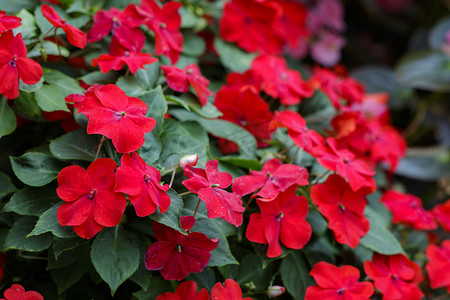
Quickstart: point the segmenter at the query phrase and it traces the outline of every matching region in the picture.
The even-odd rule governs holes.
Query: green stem
[[[182,197],[193,193],[189,191],[186,192],[180,193],[177,195],[180,197]]]
[[[328,174],[332,171],[328,170],[327,171],[323,173],[323,174],[313,180],[315,181],[311,183],[313,185],[319,183],[321,179],[328,175]]]
[[[194,212],[193,217],[195,218],[197,212],[199,207],[200,203],[201,200],[199,199]]]

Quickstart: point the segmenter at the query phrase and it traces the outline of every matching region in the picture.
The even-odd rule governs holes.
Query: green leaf
[[[0,99],[0,138],[4,136],[13,133],[16,128],[17,120],[16,122],[16,117],[13,110],[8,106],[7,101],[6,99]]]
[[[201,106],[197,99],[195,100],[184,95],[183,94],[184,98],[178,97],[171,95],[167,95],[169,96],[165,96],[167,101],[174,103],[184,108],[189,111],[193,110],[192,111],[205,118],[215,119],[223,115],[210,101],[205,106]]]
[[[79,79],[84,81],[85,83],[89,85],[98,84],[106,84],[115,83],[118,79],[120,75],[120,73],[115,71],[109,71],[109,72],[105,74],[100,71],[95,71],[84,75],[80,78]]]
[[[215,38],[214,43],[215,48],[219,55],[220,60],[224,66],[235,72],[244,72],[249,69],[250,69],[251,63],[256,56],[255,54],[248,53],[240,49],[234,44],[224,42],[221,38]]]
[[[6,212],[14,212],[18,214],[24,215],[28,215],[39,216],[49,208],[60,201],[57,195],[54,187],[48,188],[38,188],[26,187],[16,192],[14,195],[13,195],[8,203],[4,206],[3,211]]]
[[[234,165],[240,167],[252,170],[261,170],[262,166],[260,162],[258,160],[254,159],[249,159],[236,156],[221,156],[223,157],[218,157],[219,162],[226,162]]]
[[[59,238],[55,236],[54,239],[52,248],[53,248],[54,259],[58,260],[59,256],[64,253],[68,251],[72,250],[82,245],[89,243],[89,240],[82,239],[77,236],[72,238]]]
[[[148,216],[155,221],[159,223],[163,224],[180,232],[186,235],[186,233],[180,224],[180,214],[183,207],[183,202],[181,198],[171,189],[166,192],[171,197],[171,203],[168,209],[165,213],[161,213],[158,208],[152,215]]]
[[[283,283],[287,290],[293,297],[295,299],[303,299],[306,292],[307,287],[314,285],[313,279],[308,275],[310,271],[308,265],[300,251],[292,251],[287,257],[283,259],[280,269],[281,276]]]
[[[327,222],[321,214],[314,209],[310,209],[307,216],[306,221],[311,225],[312,229],[313,232],[318,235],[323,235],[326,231],[328,227],[328,223]]]
[[[80,86],[77,80],[59,71],[50,69],[44,69],[45,82],[56,87],[64,97],[70,94],[82,94],[83,90]]]
[[[14,101],[14,108],[25,115],[36,119],[36,120],[40,118],[41,116],[41,110],[36,101],[33,93],[29,93],[25,92],[26,93],[20,93],[18,99],[17,97]]]
[[[50,150],[53,155],[57,158],[62,159],[76,159],[89,161],[91,162],[95,160],[95,149],[99,143],[99,139],[94,135],[88,135],[85,129],[78,129],[80,130],[73,131],[51,141],[50,146]]]
[[[33,14],[29,12],[25,9],[21,9],[16,15],[17,17],[21,18],[21,21],[22,25],[17,28],[13,30],[13,31],[16,36],[19,32],[20,33],[22,34],[22,38],[26,41],[26,45],[27,43],[28,45],[27,40],[36,37],[36,32],[37,28],[35,22],[35,18]]]
[[[140,249],[140,261],[139,266],[137,270],[130,278],[130,280],[134,282],[140,286],[146,292],[150,284],[150,280],[152,273],[147,270],[145,266],[145,254],[147,249],[142,247]]]
[[[68,238],[76,236],[75,232],[73,230],[70,226],[64,226],[66,227],[61,226],[57,218],[57,211],[60,205],[59,203],[44,212],[40,217],[35,226],[33,230],[28,236],[35,236],[43,234],[48,232],[52,232],[56,236],[60,238]]]
[[[231,224],[220,218],[212,219],[208,218],[206,208],[203,202],[201,202],[196,215],[196,221],[190,232],[199,232],[203,233],[211,239],[218,238],[219,240],[219,245],[215,249],[211,251],[211,257],[208,263],[208,266],[222,266],[230,264],[238,264],[237,260],[235,259],[230,250],[228,241],[226,237],[236,233],[236,228]],[[191,201],[188,201],[187,207],[183,210],[186,215],[193,215],[198,201],[198,197],[189,197]]]
[[[261,259],[257,254],[251,254],[244,257],[240,265],[240,271],[236,281],[241,285],[255,286],[256,290],[265,290],[269,285],[274,272],[274,265],[270,264],[265,268],[263,268],[263,263]]]
[[[164,115],[167,111],[167,105],[166,101],[162,92],[161,86],[159,86],[154,89],[140,97],[148,106],[148,110],[145,117],[153,117],[156,121],[156,125],[153,130],[157,135],[161,131],[164,121]]]
[[[172,119],[168,119],[164,122],[160,137],[161,147],[162,151],[157,164],[166,169],[178,163],[180,159],[183,155],[197,153],[199,157],[199,161],[198,166],[201,167],[206,164],[206,148],[208,147],[209,141],[206,131],[198,124],[194,122],[179,122]]]
[[[9,176],[2,172],[0,172],[0,199],[5,196],[16,191],[17,189],[14,185],[9,177]]]
[[[54,180],[57,176],[60,170],[64,167],[63,163],[43,153],[37,152],[29,152],[19,157],[10,157],[11,165],[14,172],[17,177],[24,183],[28,185],[37,187],[42,186]]]
[[[70,265],[60,268],[50,270],[50,274],[53,280],[57,287],[59,295],[74,284],[80,280],[83,274],[87,272],[86,264],[90,262],[86,261],[86,262],[81,261],[77,261]]]
[[[450,91],[450,57],[440,52],[433,52],[428,51],[424,52],[421,52],[409,54],[402,58],[397,67],[396,72],[399,82],[408,87],[421,89],[431,91]]]
[[[50,112],[60,110],[69,111],[65,102],[64,97],[56,87],[49,85],[44,85],[35,92],[35,98],[40,108],[44,111]]]
[[[168,291],[172,291],[172,288],[169,282],[170,281],[163,280],[162,278],[154,277],[150,280],[150,284],[146,291],[143,289],[138,292],[133,293],[133,296],[137,298],[139,300],[143,300],[156,299],[157,296],[163,293]]]
[[[404,253],[402,246],[392,233],[382,224],[383,217],[379,215],[371,208],[368,205],[365,210],[365,216],[369,219],[370,223],[370,229],[368,233],[360,240],[360,244],[367,248],[372,250],[381,254],[390,255]]]
[[[198,285],[198,289],[206,288],[207,290],[211,290],[213,287],[217,282],[215,274],[214,269],[210,267],[206,267],[199,273],[193,273],[189,274],[186,280],[191,280],[195,281]]]
[[[52,242],[52,234],[45,234],[40,236],[26,237],[32,230],[36,221],[35,217],[26,216],[19,219],[13,226],[9,232],[4,244],[3,250],[5,251],[13,249],[26,251],[35,252],[41,251],[49,248]]]
[[[19,82],[19,89],[22,91],[26,92],[25,95],[29,95],[29,93],[32,93],[39,89],[43,86],[44,81],[44,77],[42,76],[38,82],[34,84],[30,85],[26,84],[21,80]],[[20,98],[20,96],[25,93],[21,93],[19,96]],[[17,99],[17,97],[15,100],[16,103]],[[34,97],[33,98],[34,100]]]
[[[148,164],[151,164],[158,160],[159,156],[160,158],[161,149],[162,151],[160,142],[158,138],[153,132],[150,132],[145,134],[145,141],[143,145],[139,150],[139,154],[144,161]]]
[[[428,39],[428,44],[432,50],[440,50],[442,47],[446,42],[446,35],[450,30],[450,17],[446,17],[438,22],[432,29],[429,34]]]
[[[194,35],[185,35],[184,39],[183,48],[183,52],[185,55],[197,57],[203,54],[206,48],[206,45],[204,41],[201,37]]]
[[[6,11],[7,14],[13,14],[22,9],[26,9],[31,8],[37,5],[38,1],[34,0],[0,0],[0,6],[2,10]]]
[[[29,51],[27,56],[31,58],[38,57],[43,55],[54,55],[58,56],[69,57],[70,53],[68,49],[62,46],[52,42],[48,41],[43,41],[45,42],[36,45],[33,49]]]
[[[159,78],[159,72],[160,70],[158,61],[152,64],[145,65],[145,69],[140,69],[132,76],[123,76],[119,78],[116,84],[129,96],[138,97],[153,89],[155,85]]]
[[[139,265],[140,257],[139,247],[138,246],[133,239],[131,239],[120,224],[112,228],[106,228],[99,233],[92,245],[91,256],[92,262],[96,270],[104,281],[110,286],[112,295],[114,294],[118,287],[136,271]]]

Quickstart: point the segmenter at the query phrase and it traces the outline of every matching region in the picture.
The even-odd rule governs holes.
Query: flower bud
[[[270,286],[268,289],[268,294],[269,298],[272,298],[277,297],[281,295],[285,292],[285,288],[283,286],[273,285],[275,286]]]
[[[196,165],[198,161],[198,156],[197,154],[193,154],[191,155],[185,155],[181,157],[179,162],[179,166],[183,169],[187,166],[191,166],[191,167]]]

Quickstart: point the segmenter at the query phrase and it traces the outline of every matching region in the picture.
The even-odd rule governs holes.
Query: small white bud
[[[196,165],[198,161],[198,155],[196,154],[192,154],[190,155],[185,155],[181,157],[179,162],[179,166],[183,169],[187,166],[191,166],[192,167]]]
[[[281,295],[285,292],[285,288],[283,286],[273,285],[275,286],[270,286],[268,289],[268,294],[269,298],[272,298],[277,297]]]

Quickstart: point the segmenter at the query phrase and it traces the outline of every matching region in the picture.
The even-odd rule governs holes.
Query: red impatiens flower
[[[155,33],[155,54],[158,55],[164,54],[169,58],[172,64],[174,64],[178,61],[183,45],[183,36],[180,31],[181,21],[181,17],[177,10],[183,5],[181,3],[170,1],[166,3],[161,7],[153,0],[142,0],[138,11],[146,18],[145,23],[149,29]]]
[[[281,52],[283,44],[283,40],[273,29],[281,13],[281,8],[275,3],[269,1],[247,0],[233,0],[225,3],[223,15],[220,21],[220,36],[223,40],[237,43],[240,48],[250,52],[261,51],[262,53],[277,54]]]
[[[248,88],[252,89],[255,93],[259,93],[260,91],[261,84],[262,80],[259,75],[250,69],[243,73],[233,72],[229,73],[226,78],[226,86],[238,89]]]
[[[224,285],[223,284],[219,282],[214,285],[211,291],[211,300],[251,300],[253,299],[248,297],[242,298],[242,291],[238,283],[232,279],[226,279]]]
[[[122,11],[112,6],[109,11],[102,10],[98,11],[94,17],[94,24],[88,33],[88,42],[91,43],[100,40],[112,31],[113,35],[122,46],[132,51],[137,52],[143,47],[145,40],[145,36],[138,27],[142,24],[145,18],[138,11],[136,4],[130,4]]]
[[[79,48],[85,48],[87,44],[87,34],[83,32],[79,29],[69,24],[63,19],[60,17],[53,7],[46,4],[42,4],[41,9],[42,14],[55,28],[61,28],[66,34],[69,43]]]
[[[308,171],[303,167],[291,164],[282,164],[277,157],[266,162],[260,171],[250,171],[250,175],[246,175],[236,178],[233,184],[232,188],[235,193],[242,196],[252,193],[259,189],[259,191],[251,197],[261,197],[259,201],[271,201],[281,192],[286,191],[291,185],[301,185],[303,186],[308,184]]]
[[[281,104],[286,105],[295,105],[299,103],[303,97],[311,97],[314,93],[305,82],[301,79],[301,75],[299,71],[292,70],[288,69],[287,64],[284,58],[270,55],[261,55],[254,59],[251,66],[252,70],[262,78],[262,90],[272,97],[280,100]]]
[[[163,293],[156,297],[156,300],[209,300],[208,291],[204,288],[199,292],[197,292],[197,283],[194,281],[185,281],[180,284],[176,289],[175,293],[169,292]]]
[[[310,273],[314,278],[318,285],[308,287],[305,296],[305,300],[327,299],[328,300],[345,300],[349,299],[368,300],[374,292],[373,284],[369,282],[359,282],[360,274],[359,270],[353,266],[347,265],[340,267],[322,261],[314,265],[314,266]]]
[[[432,244],[428,246],[426,250],[426,254],[428,258],[428,262],[425,267],[430,281],[431,288],[435,289],[442,287],[446,287],[448,293],[450,293],[450,240],[444,240],[442,243],[442,247]]]
[[[410,226],[418,230],[432,230],[438,228],[432,213],[425,210],[422,206],[421,199],[411,194],[406,194],[393,190],[389,190],[381,197],[380,201],[384,203],[391,212],[393,216],[392,224],[401,223]]]
[[[171,201],[169,196],[166,192],[169,188],[168,184],[160,185],[161,175],[157,169],[147,165],[143,159],[135,152],[128,154],[124,154],[121,159],[121,166],[117,169],[115,191],[126,193],[135,208],[137,216],[144,217],[155,212],[156,208],[158,207],[163,214],[168,208]]]
[[[435,217],[436,220],[441,226],[444,230],[450,232],[450,199],[448,199],[445,203],[437,205],[433,208],[432,212]]]
[[[170,88],[176,91],[181,92],[187,92],[189,89],[189,84],[192,86],[196,93],[202,106],[206,105],[208,101],[208,97],[213,94],[208,88],[209,80],[203,77],[197,64],[191,64],[182,69],[178,68],[174,66],[160,66],[166,76],[167,82]]]
[[[5,11],[0,11],[0,34],[1,34],[9,30],[11,30],[21,26],[21,19],[15,16],[11,16],[6,14]]]
[[[216,93],[215,101],[214,104],[223,115],[219,118],[232,122],[241,126],[254,135],[257,141],[257,147],[266,147],[270,144],[266,143],[271,137],[271,132],[269,129],[269,122],[272,120],[273,116],[269,109],[269,105],[251,88],[243,88],[239,89],[235,88],[224,87]],[[232,153],[238,151],[238,146],[233,142],[223,139],[219,139],[219,147],[223,153]]]
[[[0,300],[44,300],[43,296],[37,292],[35,291],[28,291],[26,292],[22,285],[17,284],[13,284],[11,287],[5,290],[4,295],[5,298]]]
[[[347,182],[340,176],[334,174],[329,176],[323,184],[318,184],[311,187],[311,198],[318,207],[320,211],[328,221],[329,227],[333,232],[336,240],[340,243],[348,245],[354,249],[359,243],[361,237],[366,235],[370,226],[369,222],[363,213],[367,203],[364,192],[360,190],[356,192],[352,190]]]
[[[200,200],[204,201],[208,212],[208,218],[214,218],[219,217],[238,227],[242,224],[243,218],[243,212],[245,209],[242,205],[242,201],[240,196],[234,193],[230,193],[224,190],[226,188],[232,183],[232,176],[228,173],[218,171],[218,160],[211,160],[206,163],[205,169],[191,167],[187,165],[184,169],[184,175],[189,178],[181,183],[190,191],[197,194]]]
[[[263,244],[268,244],[267,257],[278,257],[282,252],[280,241],[288,248],[297,249],[303,248],[310,238],[312,233],[311,225],[305,220],[308,213],[308,203],[305,197],[294,195],[298,186],[294,185],[289,188],[284,192],[282,192],[273,200],[269,202],[257,200],[262,213],[255,213],[250,216],[250,220],[246,232],[246,237],[251,241]]]
[[[128,97],[118,86],[111,84],[106,85],[91,87],[86,93],[83,101],[77,105],[78,112],[87,116],[89,120],[87,130],[87,134],[101,134],[111,139],[116,149],[120,153],[126,153],[135,151],[141,147],[145,141],[144,134],[151,131],[154,127],[156,122],[153,118],[145,117],[148,107],[142,100],[134,97]]]
[[[2,94],[8,99],[13,99],[19,96],[19,78],[26,84],[35,84],[40,80],[43,74],[43,70],[39,63],[27,57],[27,50],[24,42],[21,33],[14,36],[12,30],[9,30],[0,35],[0,94]]]
[[[373,176],[375,174],[364,161],[355,158],[355,154],[346,149],[338,149],[337,144],[335,139],[330,137],[326,139],[328,146],[318,146],[313,148],[312,155],[317,158],[318,162],[327,169],[336,172],[348,181],[353,191],[356,191],[362,188],[368,188],[372,191],[375,190],[376,186]]]
[[[410,260],[402,254],[399,254],[390,256],[374,253],[373,256],[372,261],[366,261],[364,264],[364,269],[368,277],[374,281],[375,286],[383,295],[383,300],[401,300],[405,299],[412,300],[420,300],[423,296],[423,294],[419,288],[418,285],[423,279],[421,268],[418,264]]]
[[[311,152],[314,147],[317,146],[324,145],[325,139],[320,134],[306,126],[306,121],[296,112],[287,110],[280,112],[275,111],[275,116],[271,122],[269,126],[270,129],[275,129],[280,127],[284,127],[288,128],[288,134],[294,143],[299,147],[303,149],[307,152]]]
[[[135,74],[138,69],[145,69],[145,64],[151,64],[159,60],[152,57],[152,55],[148,53],[143,53],[131,51],[124,47],[119,43],[115,37],[113,37],[111,42],[110,49],[110,53],[100,55],[99,57],[92,60],[92,66],[94,67],[98,65],[100,69],[104,74],[111,70],[121,70],[124,64],[126,64],[132,74]]]
[[[77,165],[72,165],[61,170],[58,175],[57,180],[59,185],[56,191],[59,197],[66,202],[60,205],[57,212],[57,216],[59,223],[63,226],[73,226],[74,231],[82,238],[89,239],[105,227],[112,227],[119,224],[125,209],[127,201],[125,195],[114,191],[115,181],[115,170],[117,166],[113,160],[108,158],[101,158],[94,161],[86,170]]]
[[[166,280],[183,280],[188,274],[201,272],[208,263],[211,255],[210,252],[218,246],[218,239],[209,239],[205,234],[196,232],[189,232],[195,222],[194,216],[181,217],[180,226],[189,234],[185,235],[174,229],[153,221],[153,226],[154,236],[158,241],[152,244],[148,249],[145,256],[145,265],[148,270],[160,270],[162,277]]]

